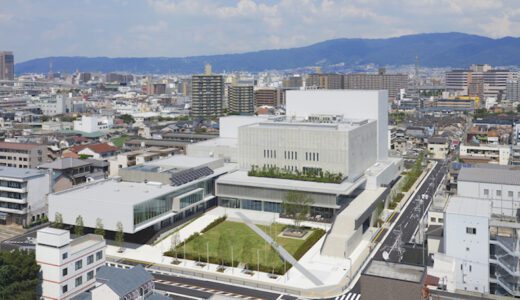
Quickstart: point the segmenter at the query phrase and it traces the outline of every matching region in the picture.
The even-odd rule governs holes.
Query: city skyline
[[[131,1],[118,0],[104,1],[90,0],[71,2],[57,0],[41,2],[21,1],[4,1],[0,17],[0,36],[4,37],[4,49],[14,51],[18,62],[40,57],[55,56],[80,56],[141,57],[154,56],[177,57],[196,55],[232,53],[303,46],[329,39],[340,38],[385,38],[418,33],[441,32],[461,32],[497,38],[520,35],[520,3],[509,1],[428,1],[399,1],[389,5],[378,0],[370,1],[345,1],[339,0],[307,1],[282,0],[254,1],[250,0],[230,1],[171,1],[167,0]],[[38,44],[40,47],[26,47],[30,44]]]

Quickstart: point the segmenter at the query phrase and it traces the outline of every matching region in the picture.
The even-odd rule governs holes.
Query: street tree
[[[119,248],[119,251],[122,252],[123,250],[124,237],[124,233],[123,224],[120,222],[119,221],[116,225],[117,231],[116,229],[115,241]]]
[[[172,235],[171,240],[171,251],[174,256],[174,261],[175,263],[178,262],[178,249],[177,249],[180,243],[180,236],[178,232],[176,232]]]
[[[96,221],[96,226],[95,231],[94,233],[98,235],[105,236],[105,233],[104,226],[101,219],[99,218],[97,218]]]
[[[76,236],[82,236],[84,233],[84,224],[83,219],[81,215],[79,215],[76,219],[75,227],[74,228],[74,232]]]
[[[55,218],[54,222],[53,227],[56,228],[60,229],[63,228],[63,218],[61,213],[57,212],[55,214]]]
[[[287,215],[293,218],[295,227],[300,228],[302,223],[307,217],[310,213],[310,208],[315,201],[309,196],[302,192],[294,191],[288,191],[284,197],[282,204],[283,212]]]
[[[249,262],[253,261],[252,260],[253,251],[252,246],[251,240],[246,238],[243,242],[240,257],[240,259],[243,264],[245,264],[247,270],[249,267]]]

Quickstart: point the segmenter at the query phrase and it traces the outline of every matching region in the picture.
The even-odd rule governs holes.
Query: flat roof
[[[55,169],[60,170],[84,166],[93,164],[89,161],[80,159],[69,157],[65,158],[61,158],[57,159],[56,160],[49,163],[45,163],[38,166],[39,168],[50,169]]]
[[[487,200],[478,199],[456,196],[454,196],[449,199],[445,212],[448,214],[452,214],[472,216],[485,217],[489,217],[491,212],[491,202]]]
[[[420,283],[422,279],[425,272],[425,268],[418,266],[395,263],[376,260],[372,260],[368,266],[365,270],[364,275],[374,276],[387,278],[392,279]]]
[[[148,166],[171,167],[182,169],[186,169],[193,168],[208,164],[219,160],[218,158],[204,157],[198,157],[182,155],[172,155],[174,156],[167,157],[163,159],[160,159],[145,163]]]
[[[87,203],[109,203],[125,205],[133,205],[138,204],[150,199],[175,191],[179,187],[173,187],[169,185],[150,183],[145,183],[125,182],[113,180],[104,180],[89,184],[83,185],[78,187],[51,194],[54,201],[58,200],[69,201],[79,201]],[[92,195],[96,195],[94,198]]]
[[[498,184],[516,185],[520,185],[520,170],[515,170],[500,168],[478,167],[471,168],[462,168],[459,173],[458,177],[458,181],[469,182],[476,182]]]
[[[237,147],[238,143],[238,139],[236,138],[231,138],[217,137],[219,138],[215,138],[190,144],[189,143],[188,148],[190,147],[197,146],[222,146],[233,147]]]
[[[267,128],[271,127],[276,128],[287,128],[319,130],[335,130],[348,131],[377,121],[370,119],[344,119],[336,121],[329,122],[309,121],[301,118],[293,120],[289,118],[284,119],[277,120],[275,119],[271,119],[252,124],[246,125],[243,127],[260,128]]]
[[[288,189],[312,192],[330,194],[348,194],[366,180],[363,176],[355,182],[344,181],[340,184],[316,182],[276,178],[260,177],[248,176],[247,171],[237,171],[235,172],[229,173],[219,177],[216,182],[219,184],[223,184],[238,185],[256,187],[262,187],[280,189]]]
[[[3,166],[1,167],[0,168],[0,177],[8,177],[22,179],[38,176],[40,176],[46,174],[47,172],[43,170],[33,169],[20,168],[8,167]]]

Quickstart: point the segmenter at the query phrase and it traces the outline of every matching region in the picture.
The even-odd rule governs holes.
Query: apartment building
[[[39,165],[43,163],[48,161],[48,150],[46,145],[32,144],[16,143],[4,142],[0,142],[0,166],[14,167],[19,168],[35,168]]]
[[[482,166],[462,168],[458,177],[458,190],[456,195],[450,198],[444,212],[444,253],[438,253],[434,255],[434,266],[428,271],[430,275],[438,277],[448,291],[462,290],[476,293],[481,296],[485,294],[493,294],[520,297],[520,221],[519,217],[520,205],[520,171],[505,167],[499,167]]]
[[[255,106],[253,86],[251,85],[236,85],[228,87],[228,112],[243,115],[250,115],[254,114],[255,110]]]
[[[343,75],[345,76],[344,83],[344,89],[363,90],[388,90],[388,99],[393,100],[397,99],[402,89],[407,89],[408,85],[408,76],[404,74],[386,74],[383,69],[377,74],[362,74],[356,73]]]
[[[13,52],[7,51],[0,51],[0,80],[14,80],[14,57]]]
[[[462,162],[469,163],[488,163],[504,165],[508,165],[510,161],[511,157],[511,145],[495,145],[491,144],[483,145],[467,145],[461,144],[459,150],[459,157]]]
[[[278,89],[272,88],[264,88],[260,89],[256,89],[254,92],[254,96],[255,100],[257,106],[277,106],[279,102],[279,96],[280,92]]]
[[[306,88],[311,89],[344,89],[345,87],[343,74],[308,74],[306,80]]]
[[[83,115],[80,120],[74,121],[73,126],[74,130],[83,132],[88,133],[93,133],[102,131],[105,132],[109,130],[113,126],[114,120],[113,116],[100,116],[96,115],[88,116]]]
[[[193,75],[192,80],[191,87],[192,103],[191,107],[192,111],[192,116],[200,118],[218,117],[222,115],[223,111],[224,85],[224,78],[220,75]]]
[[[52,300],[70,299],[94,287],[96,282],[96,275],[100,268],[105,265],[105,253],[106,243],[102,236],[92,234],[88,234],[74,239],[70,239],[70,231],[58,229],[48,227],[43,229],[38,230],[36,240],[36,260],[41,269],[42,281],[42,298]]]
[[[32,222],[43,218],[46,214],[45,196],[50,192],[50,175],[45,171],[41,170],[0,167],[0,224],[11,224],[28,225]]]

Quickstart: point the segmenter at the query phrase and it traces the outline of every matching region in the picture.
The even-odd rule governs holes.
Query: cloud
[[[4,47],[10,47],[21,59],[51,55],[125,56],[183,56],[250,51],[266,49],[303,46],[329,39],[346,37],[383,38],[416,33],[457,31],[494,37],[520,36],[520,1],[508,0],[299,0],[94,0],[73,1],[65,0],[41,1],[13,0],[4,2],[0,14],[0,37],[7,37]],[[31,43],[38,43],[43,47],[26,47]]]

